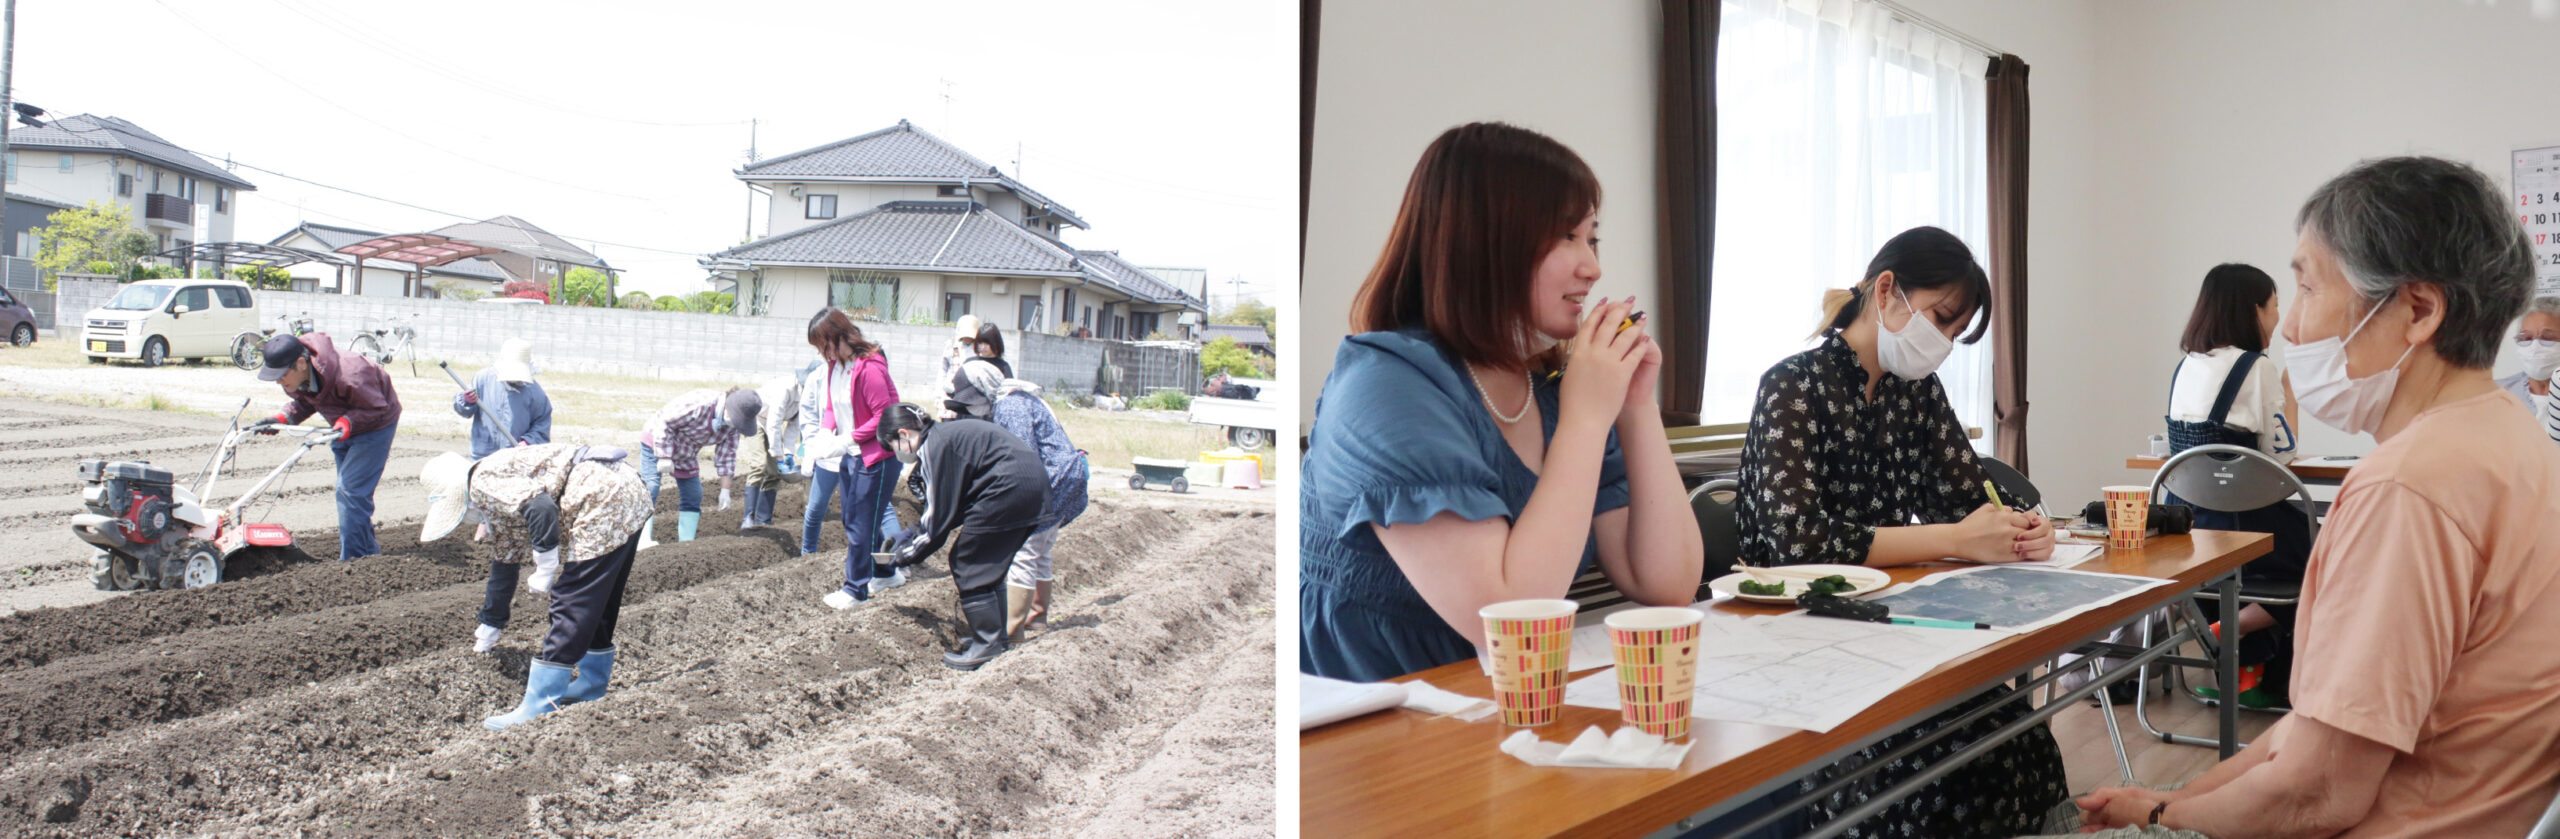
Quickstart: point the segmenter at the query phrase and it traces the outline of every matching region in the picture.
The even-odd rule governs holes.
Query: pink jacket
[[[852,437],[862,454],[863,466],[871,467],[892,456],[891,450],[877,438],[878,420],[887,408],[899,402],[899,394],[882,354],[875,352],[854,362],[850,397],[848,401],[854,411]]]

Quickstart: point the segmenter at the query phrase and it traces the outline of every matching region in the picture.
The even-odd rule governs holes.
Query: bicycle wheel
[[[231,359],[235,366],[243,370],[257,370],[263,366],[263,345],[265,336],[255,331],[245,331],[236,336],[232,344]]]
[[[379,342],[376,337],[368,334],[357,337],[349,345],[350,350],[362,356],[373,360],[380,365],[387,365],[390,360],[389,354],[383,352]]]

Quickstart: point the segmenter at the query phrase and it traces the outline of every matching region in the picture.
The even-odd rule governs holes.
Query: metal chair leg
[[[2101,688],[2094,694],[2099,700],[2100,708],[2125,785],[2141,786],[2130,764],[2118,722],[2114,716],[2112,702],[2106,689]],[[2092,658],[2089,664],[2090,673],[2093,679],[2101,676],[2098,659]]]

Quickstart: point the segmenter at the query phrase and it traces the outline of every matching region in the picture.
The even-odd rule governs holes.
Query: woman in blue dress
[[[1703,544],[1671,456],[1654,393],[1661,354],[1641,323],[1622,329],[1633,301],[1585,301],[1600,276],[1596,237],[1599,183],[1578,155],[1546,136],[1504,124],[1480,123],[1449,129],[1426,149],[1411,178],[1385,249],[1356,298],[1351,327],[1321,393],[1303,464],[1301,560],[1301,671],[1336,678],[1372,682],[1473,658],[1483,632],[1478,608],[1504,600],[1563,597],[1575,576],[1594,566],[1633,600],[1653,605],[1688,605],[1702,580]]]

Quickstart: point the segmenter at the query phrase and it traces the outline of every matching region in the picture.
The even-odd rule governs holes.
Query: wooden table
[[[1714,808],[1747,802],[2091,640],[2197,588],[2230,576],[2242,564],[2271,551],[2270,535],[2199,530],[2191,535],[2155,537],[2142,551],[2107,551],[2077,569],[2172,579],[2176,584],[2148,590],[2027,634],[2014,636],[1942,665],[1829,732],[1817,733],[1750,724],[1697,719],[1693,726],[1693,747],[1678,770],[1660,771],[1532,767],[1498,750],[1499,742],[1517,730],[1491,718],[1473,724],[1397,708],[1301,733],[1301,825],[1306,836],[1628,836],[1654,831]],[[1612,731],[1620,726],[1618,711],[1567,706],[1557,723],[1535,729],[1548,742],[1568,740],[1592,724]],[[1473,660],[1424,671],[1419,680],[1468,696],[1490,697],[1490,684]],[[1898,583],[1970,565],[1932,563],[1887,569]],[[1792,609],[1726,599],[1709,608],[1740,614],[1780,614]]]
[[[2334,486],[2341,484],[2353,464],[2313,464],[2295,463],[2287,467],[2306,484]],[[2126,468],[2155,473],[2167,462],[2165,458],[2145,456],[2132,456],[2125,461]]]

